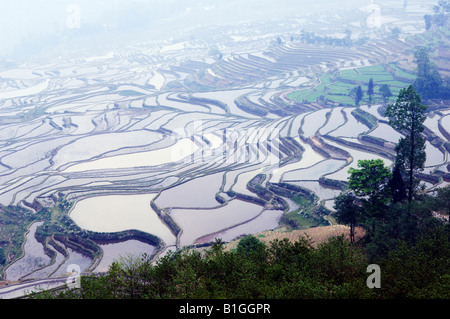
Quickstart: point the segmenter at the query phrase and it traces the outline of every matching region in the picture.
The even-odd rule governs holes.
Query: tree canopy
[[[421,47],[416,51],[414,55],[417,66],[417,77],[413,84],[414,87],[423,100],[441,98],[446,99],[450,97],[450,94],[448,85],[441,77],[436,66],[432,62],[430,58],[430,54],[429,49],[425,47]]]
[[[392,91],[391,93],[390,86],[387,84],[383,84],[378,88],[379,92],[382,96],[385,103],[388,101],[389,97],[393,96],[392,95]]]

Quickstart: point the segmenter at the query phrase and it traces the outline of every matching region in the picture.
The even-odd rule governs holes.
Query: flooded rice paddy
[[[332,210],[333,200],[341,191],[318,183],[322,177],[336,181],[347,181],[349,169],[363,159],[382,159],[387,166],[392,166],[392,147],[402,135],[390,127],[379,111],[381,105],[362,105],[360,109],[378,119],[372,130],[353,115],[354,106],[346,104],[324,105],[317,100],[308,102],[288,100],[289,92],[310,90],[319,85],[318,80],[345,66],[353,68],[354,61],[381,61],[389,48],[380,43],[380,50],[363,47],[359,53],[341,49],[333,52],[294,43],[261,49],[257,42],[251,53],[227,56],[219,62],[209,56],[210,46],[193,39],[152,49],[162,55],[154,59],[146,50],[98,55],[70,62],[54,62],[45,67],[29,65],[0,71],[0,76],[5,79],[0,96],[0,200],[1,206],[18,205],[35,213],[44,208],[53,208],[67,200],[74,205],[65,213],[76,226],[90,232],[115,234],[126,230],[136,230],[154,235],[161,240],[160,248],[134,239],[98,243],[103,256],[95,266],[91,257],[65,246],[67,257],[55,250],[53,261],[34,236],[37,227],[46,221],[30,224],[21,256],[11,256],[12,262],[4,271],[4,279],[13,280],[54,277],[64,275],[69,264],[78,264],[83,271],[105,271],[114,260],[129,254],[165,254],[167,250],[208,243],[217,238],[229,241],[244,235],[276,228],[285,212],[299,209],[298,203],[285,197],[288,207],[274,206],[273,199],[257,193],[249,185],[252,180],[261,191],[269,184],[285,183],[311,190],[325,207]],[[427,137],[427,174],[437,170],[448,174],[448,151],[442,145],[450,139],[450,112],[448,106],[442,106],[427,118],[425,125],[435,137]],[[410,48],[399,40],[392,53],[401,54]],[[360,139],[365,135],[374,138],[380,143]],[[189,50],[184,54],[178,51],[180,46]],[[230,51],[241,41],[232,41]],[[427,188],[437,187],[428,181]]]

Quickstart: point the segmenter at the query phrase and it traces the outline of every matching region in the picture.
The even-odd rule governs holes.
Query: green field
[[[364,92],[364,96],[361,103],[368,103],[369,99],[367,94],[368,82],[372,78],[374,82],[374,94],[372,97],[372,103],[383,103],[382,97],[378,92],[379,87],[383,84],[389,84],[392,94],[388,102],[394,101],[401,88],[407,87],[414,81],[415,75],[399,68],[394,62],[388,66],[393,69],[394,73],[390,74],[383,65],[378,65],[345,70],[340,71],[336,78],[331,74],[326,74],[320,78],[320,84],[313,89],[305,89],[291,92],[286,96],[290,99],[298,103],[307,103],[318,102],[319,98],[322,97],[321,101],[326,101],[329,103],[336,103],[340,105],[354,105],[354,99],[350,94],[351,90],[360,85]]]

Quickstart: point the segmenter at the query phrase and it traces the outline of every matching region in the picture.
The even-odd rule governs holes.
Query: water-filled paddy
[[[331,110],[331,114],[328,121],[323,127],[318,130],[322,134],[327,134],[331,131],[335,130],[336,129],[341,125],[345,123],[345,119],[341,111],[344,108],[340,107],[336,107]]]
[[[426,156],[425,167],[439,165],[445,162],[445,155],[438,149],[432,145],[431,144],[431,143],[427,141],[425,145],[426,150]]]
[[[325,108],[325,109],[320,110],[312,113],[304,117],[304,123],[302,127],[303,135],[305,137],[309,137],[315,135],[316,131],[317,131],[322,127],[326,120],[326,116],[325,116],[329,111],[330,110]]]
[[[444,140],[445,141],[446,140],[445,136],[441,133],[438,127],[438,123],[441,118],[442,117],[436,114],[429,114],[426,118],[424,122],[424,125],[429,129],[437,136]]]
[[[126,258],[129,256],[133,256],[135,257],[140,256],[145,253],[150,257],[155,251],[155,247],[137,240],[128,240],[123,242],[104,244],[99,245],[103,251],[103,257],[102,259],[95,269],[95,272],[102,272],[107,271],[109,267],[114,261],[118,261],[122,258]]]
[[[399,139],[403,137],[403,135],[397,131],[392,128],[392,127],[388,125],[383,123],[379,123],[377,128],[372,131],[368,135],[380,138],[386,141],[394,143],[398,143]]]
[[[239,193],[251,196],[255,196],[255,194],[250,191],[247,187],[247,183],[257,175],[262,172],[262,169],[258,169],[256,170],[255,170],[239,174],[237,177],[236,183],[232,186],[232,190]]]
[[[347,118],[347,122],[346,123],[335,130],[329,133],[330,135],[338,137],[341,136],[350,137],[354,137],[369,130],[369,128],[360,122],[357,121],[351,113],[352,109],[350,108],[344,108],[344,110],[343,110],[346,114]]]
[[[284,173],[283,177],[283,181],[308,180],[317,180],[321,177],[336,171],[343,167],[347,162],[344,160],[330,159],[326,159],[312,166],[306,168],[293,170],[288,172]]]
[[[22,89],[7,91],[0,92],[0,99],[9,99],[17,97],[27,96],[35,94],[37,94],[43,91],[48,87],[50,82],[49,80],[45,80],[37,85]]]
[[[15,262],[5,270],[5,276],[7,280],[13,281],[17,280],[26,275],[41,268],[46,266],[50,264],[50,259],[44,252],[43,246],[38,242],[34,236],[36,231],[37,227],[43,224],[43,222],[37,222],[32,224],[26,237],[26,241],[24,245],[24,256]]]
[[[201,207],[212,207],[220,205],[215,199],[215,194],[220,191],[223,179],[223,173],[218,173],[202,177],[196,178],[187,182],[174,187],[172,187],[161,192],[161,193],[155,201],[158,206],[162,208],[167,207],[188,207],[192,208]]]
[[[279,225],[279,221],[284,211],[276,210],[264,210],[261,214],[252,220],[248,222],[238,226],[231,228],[227,230],[203,237],[195,242],[200,243],[204,243],[213,241],[217,238],[220,238],[224,241],[230,241],[234,239],[239,236],[246,235],[255,234],[263,231],[270,230],[275,228]]]
[[[276,183],[280,181],[283,175],[287,172],[305,168],[310,167],[315,164],[323,160],[324,158],[323,156],[313,150],[309,144],[303,143],[297,136],[296,140],[305,150],[302,155],[302,158],[297,162],[282,166],[276,169],[272,172],[271,181]]]
[[[291,64],[283,50],[299,57],[304,54],[292,46],[268,47],[263,43],[267,55],[254,53],[259,57],[227,56],[235,48],[220,48],[226,55],[222,62],[202,55],[204,43],[198,42],[199,48],[190,46],[191,40],[180,45],[190,48],[187,56],[180,52],[178,44],[160,49],[146,48],[142,54],[125,50],[107,58],[80,59],[77,66],[59,61],[25,71],[15,69],[2,73],[4,94],[31,94],[0,102],[2,113],[0,164],[0,203],[21,205],[24,199],[31,203],[43,195],[66,194],[68,200],[77,200],[70,216],[81,226],[96,231],[118,231],[134,228],[159,236],[169,247],[176,248],[176,238],[151,208],[150,201],[162,189],[180,181],[189,181],[163,191],[155,203],[161,207],[174,207],[171,215],[182,230],[180,246],[192,243],[202,236],[201,243],[217,236],[229,241],[237,236],[273,228],[278,225],[282,211],[263,211],[263,207],[233,199],[227,206],[220,206],[215,199],[216,192],[231,190],[255,196],[244,187],[250,179],[261,171],[271,176],[270,182],[287,181],[313,190],[321,199],[334,197],[340,191],[321,187],[317,181],[322,176],[346,179],[348,166],[344,160],[326,159],[299,138],[299,128],[306,138],[316,133],[340,136],[355,138],[369,129],[353,117],[351,107],[337,107],[333,109],[320,109],[318,98],[326,88],[329,97],[344,104],[354,102],[351,97],[335,94],[347,94],[355,84],[332,83],[331,72],[326,75],[310,74],[320,68],[326,72],[343,65],[358,67],[379,59],[370,52],[363,57],[354,56],[333,60],[327,65],[321,61],[310,68],[298,67],[298,61]],[[111,261],[126,252],[153,251],[154,247],[134,241],[102,245],[105,255],[96,271],[104,270]],[[281,149],[282,155],[290,155],[288,144],[276,145],[278,135],[295,137],[304,150],[301,158],[277,169],[278,162],[272,161],[274,152]],[[262,109],[268,105],[275,111],[288,111],[286,118],[272,113],[262,118],[239,109],[235,101],[244,95]],[[217,105],[207,103],[206,106],[178,101],[182,87],[187,88],[183,96],[204,97],[228,105],[228,114]],[[369,134],[394,142],[400,136],[380,122],[380,127]],[[442,165],[443,155],[427,144],[427,165]],[[305,98],[316,102],[287,105],[289,92],[296,90],[305,94]],[[353,160],[373,158],[372,154],[350,149],[342,144],[333,144],[352,153]],[[69,263],[78,263],[86,269],[91,261],[70,250]],[[365,78],[378,68],[364,68],[357,71],[346,71],[343,75]],[[241,70],[251,70],[254,65],[263,66],[253,75],[259,75],[253,82],[239,82],[248,76]],[[172,134],[165,129],[185,133],[196,140],[182,139],[177,142],[167,136]],[[34,274],[46,277],[62,261],[59,254],[55,265]],[[436,117],[426,123],[439,137]],[[223,134],[223,129],[239,133],[236,141]],[[362,105],[362,109],[381,119],[375,108]],[[284,73],[264,75],[271,65]],[[200,158],[198,150],[202,145],[206,161],[187,161]],[[207,72],[215,82],[197,82]],[[441,120],[442,127],[450,128],[450,115]],[[116,195],[144,190],[155,194]],[[47,87],[43,87],[44,75],[50,77]],[[315,85],[315,80],[320,80],[321,88],[305,87]],[[259,41],[251,43],[254,49],[261,49]],[[14,116],[22,118],[24,122],[14,122]],[[299,207],[288,200],[292,210]],[[73,125],[64,125],[68,116]],[[202,129],[196,128],[196,122],[202,122]],[[65,271],[65,265],[58,270],[58,275]],[[331,112],[329,121],[325,122],[327,112]],[[272,143],[270,150],[266,143],[270,138]],[[226,186],[220,189],[225,175]],[[163,51],[170,56],[157,56]]]
[[[214,100],[218,100],[223,102],[227,104],[231,114],[232,114],[246,118],[258,118],[258,116],[243,111],[236,105],[235,101],[238,97],[253,91],[252,89],[241,89],[243,90],[221,91],[212,92],[204,93],[196,93],[192,96],[206,98]]]
[[[355,148],[346,147],[334,142],[328,141],[326,142],[333,146],[344,149],[349,152],[353,160],[350,164],[346,166],[342,169],[334,173],[326,176],[327,178],[345,181],[347,180],[349,175],[348,170],[350,167],[357,168],[358,160],[379,159],[383,160],[386,166],[390,167],[392,165],[392,161],[384,157],[375,154],[354,149]]]
[[[298,182],[291,182],[291,184],[303,187],[312,191],[319,197],[319,200],[324,200],[331,199],[339,195],[342,192],[338,189],[335,189],[322,186],[318,181],[300,181]]]
[[[156,150],[122,155],[113,156],[78,164],[71,166],[64,170],[64,172],[77,172],[90,170],[107,169],[115,169],[148,166],[155,166],[179,161],[192,154],[200,148],[189,139],[185,138],[179,140],[172,146]]]
[[[167,244],[174,244],[175,238],[169,229],[159,218],[150,206],[150,202],[157,194],[143,194],[141,195],[114,195],[98,196],[84,199],[77,202],[70,214],[70,216],[78,226],[84,229],[97,232],[118,232],[126,230],[134,229],[149,233],[159,237]]]
[[[225,206],[215,209],[173,209],[171,215],[174,220],[183,230],[180,240],[180,245],[183,246],[193,244],[197,238],[223,230],[250,220],[257,216],[263,209],[261,206],[254,204],[238,200],[232,200]]]
[[[100,156],[105,153],[114,151],[115,150],[128,147],[148,145],[156,142],[162,139],[162,134],[155,132],[151,132],[144,130],[132,131],[129,132],[98,134],[81,138],[61,148],[53,158],[55,167],[60,167],[65,164],[84,160],[88,160]],[[68,170],[74,170],[72,168]]]

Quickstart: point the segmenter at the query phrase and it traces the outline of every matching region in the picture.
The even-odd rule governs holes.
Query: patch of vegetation
[[[27,232],[30,225],[34,222],[40,220],[40,216],[33,213],[29,210],[18,206],[0,206],[0,278],[2,278],[3,271],[5,267],[17,258],[22,255],[22,246],[25,241],[25,235]]]
[[[361,122],[365,125],[371,130],[375,129],[378,125],[378,121],[376,117],[369,113],[359,108],[355,108],[351,113],[357,120]]]
[[[23,254],[23,245],[28,228],[33,222],[39,221],[44,223],[36,228],[35,237],[43,246],[45,252],[51,259],[55,258],[55,252],[47,246],[52,245],[54,249],[60,250],[60,246],[53,241],[56,240],[68,247],[90,258],[94,261],[102,256],[102,251],[98,243],[112,242],[116,242],[134,239],[147,243],[154,246],[158,249],[161,245],[160,239],[153,235],[139,231],[133,230],[111,233],[103,233],[93,232],[82,229],[77,225],[73,221],[68,215],[73,203],[63,199],[59,199],[53,207],[47,207],[40,209],[37,213],[33,213],[29,210],[16,206],[12,206],[0,207],[0,269],[1,271]],[[66,252],[61,250],[60,253],[66,256]]]
[[[374,87],[372,96],[371,103],[376,103],[389,102],[389,96],[386,100],[378,90],[380,86],[384,84],[389,85],[393,96],[397,95],[401,89],[411,84],[415,80],[415,75],[399,68],[394,63],[387,65],[378,65],[363,67],[341,71],[335,76],[328,74],[323,75],[320,79],[320,84],[316,87],[312,89],[307,89],[291,92],[287,95],[288,98],[298,103],[326,102],[338,104],[342,106],[355,106],[354,91],[355,87],[360,86],[364,93],[368,91],[370,79],[372,79]],[[365,98],[360,102],[367,102]],[[387,70],[389,67],[392,71]]]

